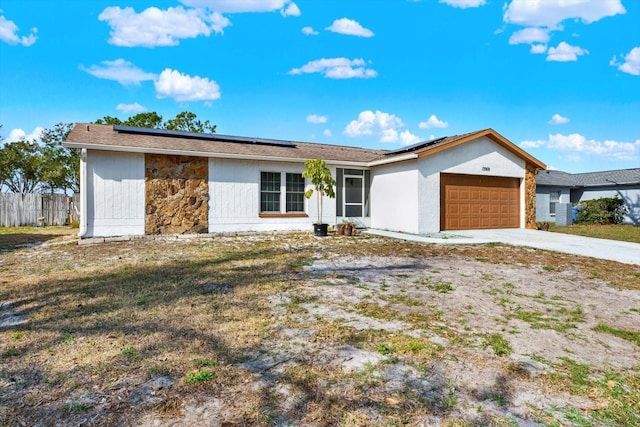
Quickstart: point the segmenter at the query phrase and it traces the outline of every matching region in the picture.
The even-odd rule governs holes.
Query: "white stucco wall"
[[[371,172],[371,186],[370,195],[371,211],[370,222],[372,228],[413,233],[418,233],[418,180],[419,174],[415,167],[415,161],[407,161],[376,167]]]
[[[268,172],[301,173],[304,169],[304,163],[254,161],[219,159],[211,158],[209,162],[209,232],[216,232],[291,230],[299,230],[308,231],[312,229],[312,225],[317,219],[317,208],[316,195],[305,201],[305,211],[309,217],[299,218],[290,217],[272,218],[260,218],[260,172]],[[323,204],[323,222],[330,224],[336,224],[335,199],[325,198]],[[335,168],[330,167],[334,178],[336,173]],[[307,181],[307,189],[312,187]]]
[[[93,150],[88,150],[87,158],[87,237],[102,236],[143,235],[145,226],[145,194],[144,177],[145,173],[144,154],[137,154],[121,153]]]
[[[418,232],[422,234],[440,231],[440,173],[462,174],[488,176],[512,177],[521,179],[520,198],[520,218],[521,227],[524,227],[524,187],[525,161],[487,137],[482,137],[477,140],[466,143],[418,160],[418,169],[420,173],[418,193],[419,197],[418,207],[420,213],[419,217]]]

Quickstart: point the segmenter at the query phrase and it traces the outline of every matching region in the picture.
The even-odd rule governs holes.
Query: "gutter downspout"
[[[85,237],[88,228],[87,223],[88,220],[87,215],[87,149],[82,147],[80,155],[80,226],[79,230],[78,235],[81,238]]]

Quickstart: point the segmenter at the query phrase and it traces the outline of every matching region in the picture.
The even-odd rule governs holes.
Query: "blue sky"
[[[107,115],[126,118],[139,112],[155,111],[167,119],[186,109],[218,125],[217,133],[390,149],[420,141],[491,127],[550,166],[573,173],[640,166],[640,0],[175,0],[171,1],[103,0],[80,1],[4,0],[0,4],[0,129],[5,142],[24,136],[31,137],[59,122],[90,122]]]

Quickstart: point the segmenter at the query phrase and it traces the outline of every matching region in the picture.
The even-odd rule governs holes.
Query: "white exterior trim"
[[[78,236],[82,238],[87,234],[87,226],[88,222],[87,209],[87,194],[88,190],[87,181],[87,149],[82,148],[80,154],[80,201],[80,223]]]

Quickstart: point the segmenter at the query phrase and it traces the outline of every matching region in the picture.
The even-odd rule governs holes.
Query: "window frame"
[[[366,202],[365,195],[365,177],[364,170],[345,169],[343,174],[342,181],[342,187],[343,195],[342,199],[343,207],[343,216],[346,218],[365,218],[365,206]],[[347,202],[347,179],[355,179],[361,181],[360,191],[361,191],[359,203]],[[360,216],[347,216],[347,208],[355,206],[360,207]]]
[[[303,178],[301,173],[284,172],[285,190],[285,200],[284,209],[285,213],[304,213],[306,206],[305,199],[304,194],[305,196],[306,181],[304,177]],[[298,185],[302,184],[301,188],[291,189],[289,187],[290,182],[289,181],[289,176],[299,178],[302,180],[292,184]],[[301,205],[301,209],[297,210],[289,209],[290,203],[292,204]],[[290,200],[290,195],[291,197],[295,196],[301,200]]]
[[[260,205],[259,204],[260,213],[277,213],[281,212],[282,207],[281,203],[282,195],[281,196],[282,188],[282,175],[280,172],[266,171],[260,171],[259,199]],[[274,177],[277,176],[278,178],[277,186],[277,190],[268,189],[264,189],[262,185],[266,182],[264,178],[265,174],[269,174]],[[278,194],[277,200],[263,200],[263,194],[267,194],[271,195]],[[264,207],[270,207],[267,205],[272,203],[277,203],[277,209],[270,210],[268,209],[264,209]],[[264,202],[267,206],[263,205]],[[272,184],[274,182],[268,182]]]
[[[261,170],[259,176],[259,192],[258,196],[259,200],[259,218],[289,217],[308,217],[306,199],[304,195],[307,185],[306,179],[302,177],[302,172],[279,171],[269,170]],[[278,194],[278,210],[263,210],[263,195],[266,191],[270,194]],[[264,174],[270,174],[279,176],[279,184],[278,191],[272,190],[263,190],[263,178]],[[302,183],[302,188],[291,188],[287,179],[290,176],[296,176],[302,179],[298,184]],[[294,194],[298,199],[302,197],[302,210],[289,210],[290,202],[300,204],[300,200],[291,200]]]
[[[549,194],[549,213],[551,217],[555,217],[556,213],[556,204],[560,203],[561,198],[562,194],[561,191],[557,190],[558,191],[550,191]]]

